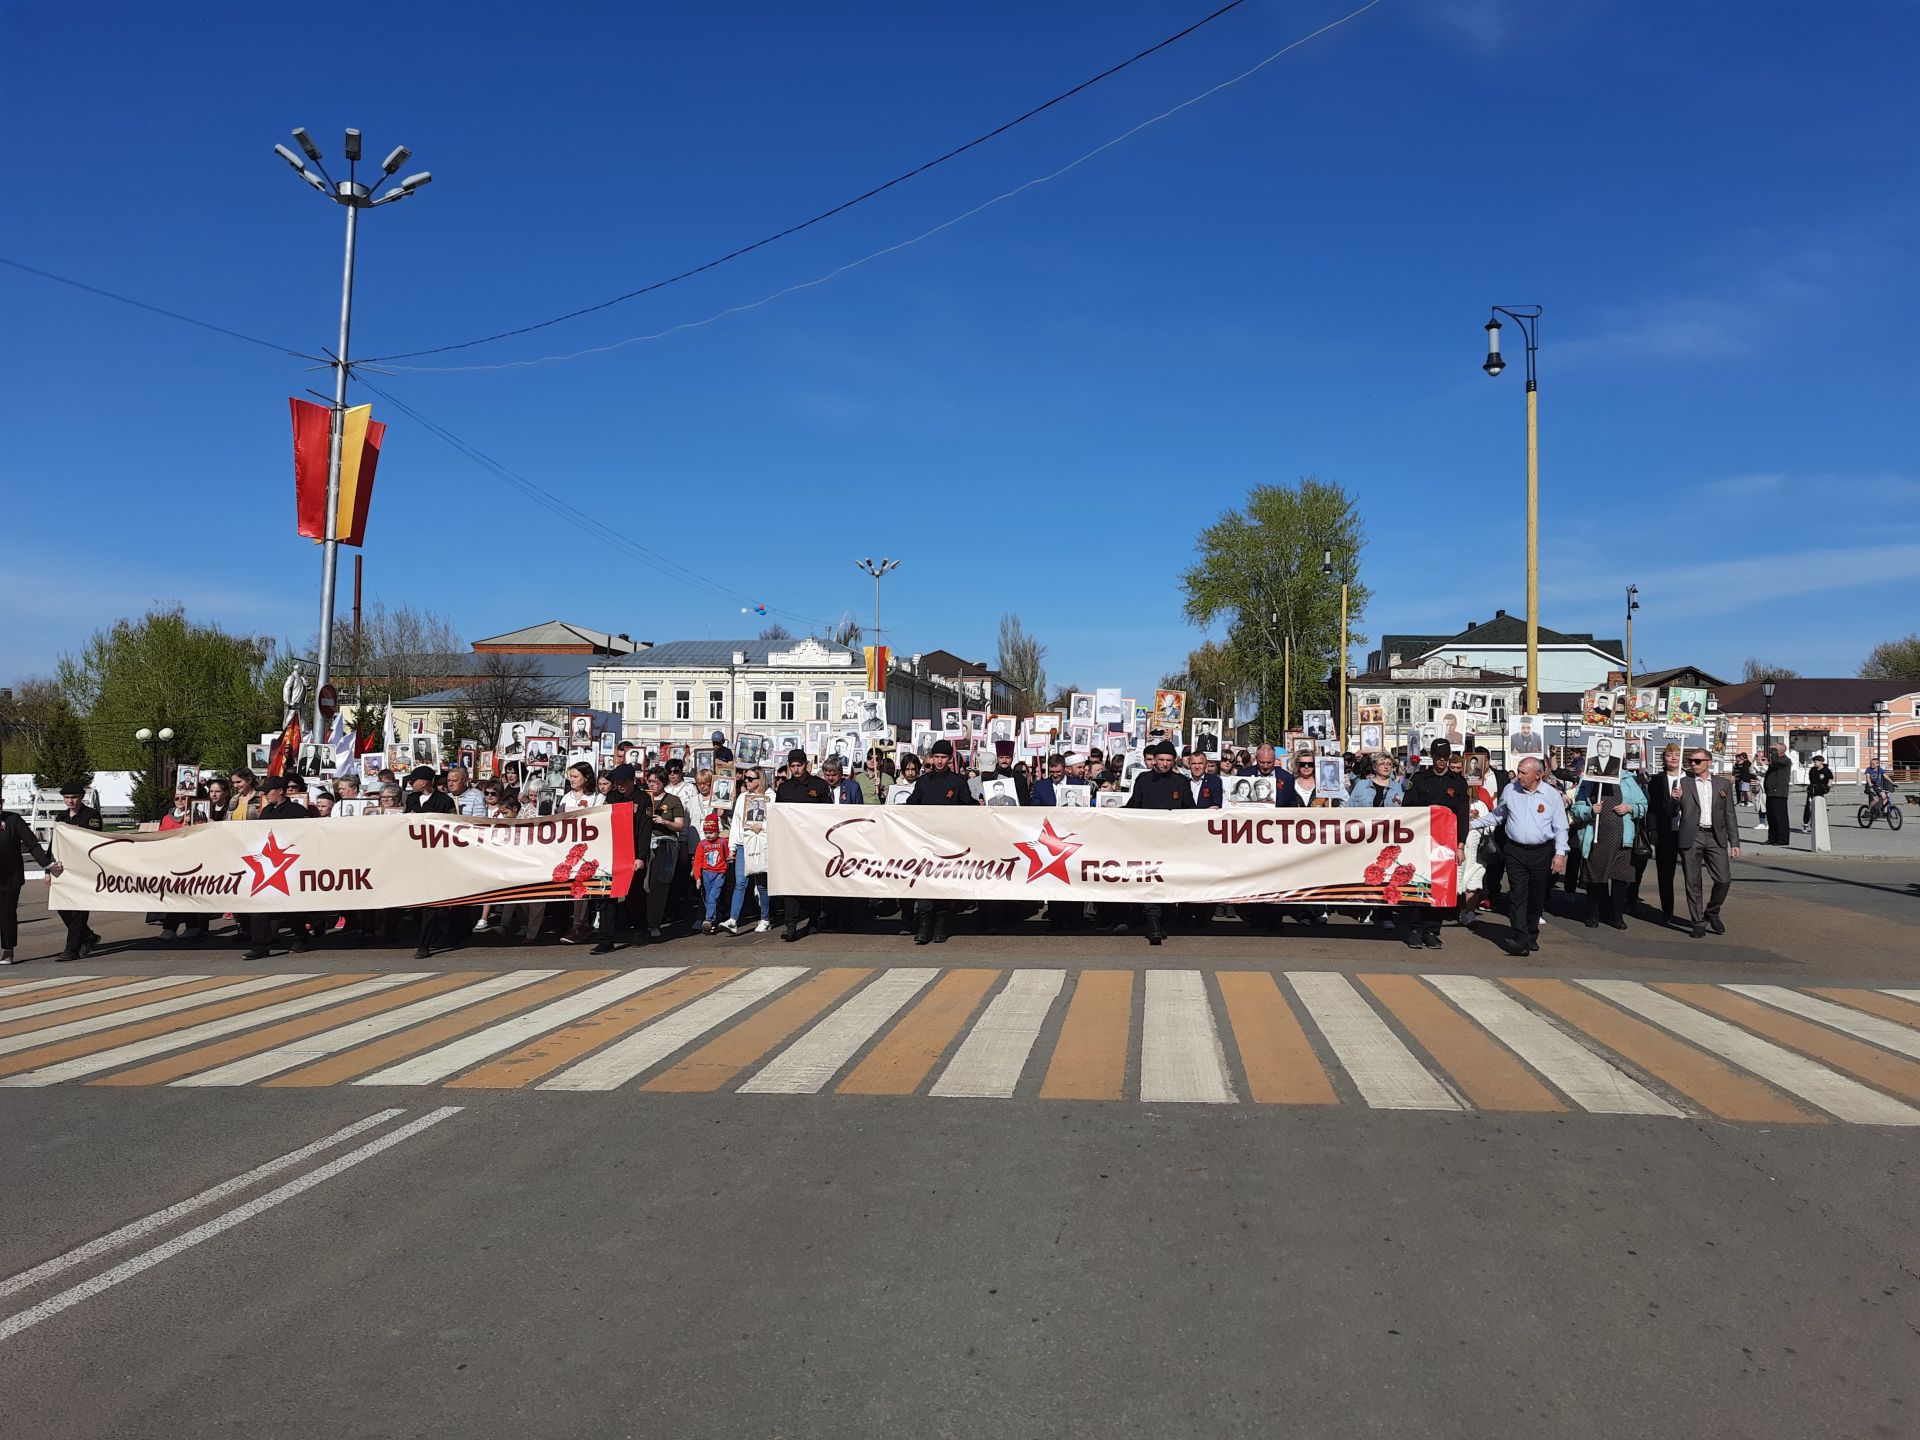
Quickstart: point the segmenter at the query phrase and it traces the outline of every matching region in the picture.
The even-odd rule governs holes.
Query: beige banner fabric
[[[51,881],[50,905],[56,909],[154,911],[173,914],[278,913],[556,900],[626,894],[633,871],[632,806],[623,804],[535,820],[495,820],[436,814],[216,822],[166,831],[108,834],[62,825],[53,826],[53,854],[65,870]]]
[[[1456,904],[1455,818],[1447,809],[1230,809],[1169,812],[1035,807],[859,807],[778,804],[768,807],[769,888],[775,894],[832,897],[1238,903],[1291,902],[1337,905]]]

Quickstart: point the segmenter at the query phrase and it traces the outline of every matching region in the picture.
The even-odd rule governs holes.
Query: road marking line
[[[714,989],[742,973],[741,967],[703,967],[684,971],[654,987],[587,1016],[564,1029],[544,1035],[470,1073],[448,1082],[446,1088],[517,1089],[552,1073],[690,999]]]
[[[0,1035],[19,1033],[17,1022],[37,1015],[72,1010],[85,1006],[97,1006],[101,1008],[88,1010],[87,1014],[108,1013],[106,1008],[116,1002],[135,1003],[129,997],[210,980],[212,977],[201,975],[172,975],[135,981],[107,991],[95,991],[45,999],[0,1011]],[[85,1018],[74,1014],[70,1019]]]
[[[1920,1065],[1744,997],[1729,994],[1715,985],[1666,983],[1651,987],[1804,1055],[1908,1101],[1920,1101]]]
[[[339,1020],[353,1021],[244,1058],[172,1081],[174,1087],[210,1087],[248,1084],[425,1021],[520,988],[557,972],[547,969],[531,969],[476,979],[471,973],[454,974],[362,1002],[339,1013],[314,1017],[320,1026],[334,1025]],[[347,1013],[358,1010],[364,1018]]]
[[[826,1085],[859,1048],[898,1012],[939,973],[934,968],[891,968],[820,1021],[740,1087],[735,1093],[815,1094]]]
[[[0,990],[0,1010],[10,1007],[18,996],[30,992],[41,992],[52,990],[67,993],[95,990],[116,985],[129,977],[99,977],[62,973],[47,978],[9,982],[4,990]]]
[[[1043,1099],[1119,1100],[1122,1096],[1130,1048],[1133,971],[1087,970],[1079,972],[1040,1092]]]
[[[298,1164],[315,1155],[404,1113],[400,1108],[386,1109],[346,1126],[321,1139],[287,1153],[215,1185],[195,1195],[128,1224],[0,1282],[0,1298],[15,1294],[66,1270],[131,1243],[188,1215]]]
[[[1430,975],[1425,979],[1581,1107],[1595,1113],[1682,1116],[1681,1111],[1514,1000],[1482,976]]]
[[[273,995],[251,996],[212,1009],[219,1017],[179,1030],[166,1030],[164,1018],[136,1028],[148,1037],[128,1042],[120,1035],[68,1042],[84,1048],[77,1057],[46,1064],[47,1056],[24,1056],[39,1068],[0,1079],[3,1088],[37,1088],[127,1065],[243,1030],[328,1006],[426,977],[424,973],[400,973],[386,976],[342,975],[289,988],[288,994],[299,993],[299,999]],[[98,1049],[103,1043],[113,1048]]]
[[[1503,982],[1537,1006],[1549,1011],[1693,1100],[1709,1113],[1726,1120],[1771,1123],[1826,1123],[1826,1117],[1800,1108],[1758,1080],[1636,1018],[1558,980],[1513,977]]]
[[[1140,1101],[1147,1103],[1233,1104],[1237,1098],[1232,1087],[1223,1050],[1201,972],[1194,970],[1146,971],[1141,1049]]]
[[[438,1083],[480,1062],[674,975],[683,967],[659,967],[626,972],[562,999],[356,1080],[355,1085],[424,1085]]]
[[[765,1056],[873,973],[869,968],[834,968],[824,970],[790,993],[779,998],[640,1087],[644,1092],[705,1093],[716,1091]]]
[[[614,1089],[658,1064],[693,1041],[808,972],[806,966],[765,966],[747,973],[721,989],[700,998],[541,1083],[541,1090],[594,1091]]]
[[[437,1109],[259,1197],[206,1222],[107,1271],[0,1322],[0,1343],[181,1253],[215,1237],[406,1140],[461,1111],[459,1106]]]
[[[982,968],[949,971],[887,1034],[836,1087],[836,1094],[913,1095],[975,1012],[1002,972]]]
[[[1816,987],[1810,992],[1883,1017],[1909,1027],[1920,1029],[1920,1003],[1898,998],[1895,993],[1858,989]],[[1919,996],[1920,992],[1909,992]]]
[[[1810,1060],[1638,982],[1611,980],[1581,980],[1576,983],[1724,1058],[1841,1119],[1860,1123],[1906,1125],[1920,1124],[1919,1112]],[[1745,1005],[1764,1014],[1765,1007],[1722,994],[1716,998],[1730,1005]],[[1709,996],[1716,994],[1710,985],[1690,987]]]
[[[1015,1091],[1039,1033],[1063,985],[1065,970],[1016,970],[975,1023],[929,1093],[942,1098],[1010,1098]]]
[[[1304,1006],[1370,1108],[1460,1111],[1460,1102],[1436,1080],[1342,975],[1325,972],[1285,972]]]
[[[1338,1097],[1301,1024],[1271,974],[1261,971],[1221,971],[1216,973],[1242,1063],[1250,1098],[1259,1104],[1338,1105]]]
[[[1394,1015],[1479,1110],[1530,1113],[1564,1113],[1567,1107],[1480,1026],[1447,1004],[1415,976],[1406,974],[1363,974],[1355,977]]]
[[[1892,988],[1884,988],[1881,993],[1920,1005],[1920,989]]]
[[[1883,1018],[1867,1014],[1776,985],[1730,984],[1724,988],[1907,1056],[1920,1059],[1920,1034]]]
[[[131,1008],[83,1019],[39,1025],[28,1032],[0,1039],[0,1055],[13,1054],[77,1036],[93,1034],[220,1002],[297,982],[315,979],[313,974],[259,976],[239,981],[224,977],[210,983],[221,988],[210,997],[198,987],[191,993],[160,1000],[147,1000]]]

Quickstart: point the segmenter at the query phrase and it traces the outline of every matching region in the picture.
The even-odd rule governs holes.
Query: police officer
[[[1446,738],[1436,738],[1429,745],[1431,768],[1419,770],[1406,782],[1402,804],[1411,808],[1442,806],[1452,811],[1456,822],[1456,846],[1464,844],[1470,825],[1469,783],[1464,775],[1451,773],[1449,769],[1451,746]],[[1440,909],[1430,905],[1402,906],[1405,917],[1405,944],[1412,949],[1438,949],[1442,947]]]
[[[1136,777],[1131,796],[1125,808],[1160,810],[1184,810],[1193,808],[1193,794],[1187,778],[1176,774],[1174,769],[1175,751],[1170,743],[1163,741],[1146,749],[1148,769]],[[1146,937],[1150,945],[1157,946],[1164,942],[1160,904],[1149,902],[1143,906]]]
[[[943,737],[930,746],[926,765],[905,803],[911,805],[972,805],[976,803],[967,779],[953,766],[953,746]],[[915,944],[943,943],[948,939],[949,918],[954,902],[920,898],[916,907]]]
[[[67,937],[65,947],[56,960],[69,962],[86,957],[102,940],[89,926],[90,912],[82,910],[62,910],[57,913],[66,925]],[[104,830],[104,822],[99,812],[85,802],[86,789],[82,781],[69,781],[60,788],[67,807],[67,813],[57,818],[57,822],[99,832]]]
[[[833,790],[822,779],[809,773],[807,756],[804,750],[796,748],[789,751],[787,758],[787,776],[780,781],[775,791],[775,803],[834,804]],[[783,941],[792,942],[800,938],[799,927],[800,913],[803,908],[807,909],[810,933],[819,929],[820,901],[818,897],[785,896],[783,900],[785,926],[782,936]]]

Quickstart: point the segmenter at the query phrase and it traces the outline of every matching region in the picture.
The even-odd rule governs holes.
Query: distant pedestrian
[[[1771,748],[1763,779],[1769,846],[1789,846],[1791,830],[1788,806],[1792,776],[1792,763],[1782,746],[1775,744]]]
[[[18,963],[15,953],[18,939],[17,901],[25,884],[25,857],[31,855],[50,877],[62,874],[62,868],[41,844],[24,819],[6,809],[4,799],[0,796],[0,966]]]

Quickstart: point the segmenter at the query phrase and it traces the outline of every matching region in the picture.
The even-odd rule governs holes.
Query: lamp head
[[[174,739],[175,733],[171,727],[163,727],[158,733],[158,739],[163,742],[169,742]]]
[[[410,158],[412,151],[403,145],[395,148],[382,163],[382,172],[391,175]]]
[[[304,127],[296,127],[291,132],[296,141],[309,159],[318,162],[322,159],[321,153]]]
[[[1773,697],[1776,691],[1776,682],[1770,680],[1763,682],[1762,688],[1764,697],[1770,701]]]
[[[362,136],[360,130],[353,128],[347,128],[344,133],[344,155],[351,162],[357,162],[361,158]]]
[[[148,743],[153,737],[153,732],[148,727],[141,727],[134,732],[134,737],[138,743]]]
[[[399,183],[402,190],[410,193],[414,190],[431,182],[432,178],[431,172],[423,171],[407,177]]]
[[[1487,335],[1488,353],[1482,368],[1491,376],[1496,376],[1504,370],[1505,363],[1500,354],[1500,333],[1502,326],[1496,318],[1490,318],[1485,327]]]
[[[304,162],[283,144],[275,144],[274,149],[275,153],[285,160],[295,171],[305,174],[305,167]]]

